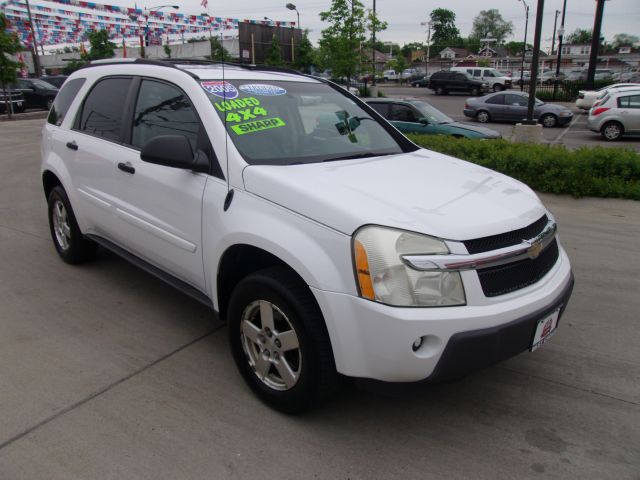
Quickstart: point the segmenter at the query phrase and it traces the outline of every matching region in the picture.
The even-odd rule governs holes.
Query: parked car
[[[7,89],[6,92],[0,89],[0,113],[6,113],[7,107],[12,108],[6,103],[11,102],[13,109],[13,113],[19,113],[25,110],[25,100],[23,95],[21,91],[11,89]]]
[[[478,80],[489,85],[489,88],[494,91],[501,91],[512,87],[512,78],[493,68],[479,67],[453,67],[450,71],[459,72],[465,72],[472,76],[474,80]]]
[[[587,72],[584,70],[572,70],[566,75],[565,80],[571,82],[586,81],[587,77]]]
[[[597,90],[580,90],[578,93],[578,97],[575,102],[576,107],[587,111],[591,109],[597,99],[602,97],[603,98],[607,91],[636,85],[640,86],[640,84],[619,83],[603,87]]]
[[[68,77],[67,75],[53,75],[49,76],[44,76],[40,79],[50,84],[59,89],[60,89],[63,84]]]
[[[415,80],[411,82],[410,81],[410,86],[420,88],[428,87],[428,83],[429,81],[430,75],[427,75]]]
[[[73,73],[62,87],[43,129],[41,174],[53,244],[61,260],[74,265],[94,258],[99,244],[213,309],[226,322],[233,357],[240,373],[253,392],[270,406],[289,413],[310,408],[337,390],[341,375],[390,382],[442,381],[542,346],[552,336],[571,295],[574,282],[569,260],[556,235],[556,220],[529,187],[500,173],[416,146],[366,104],[324,81],[299,74],[251,66],[210,64],[184,65],[149,59],[94,64]]]
[[[474,125],[455,121],[425,101],[418,99],[404,99],[372,98],[364,100],[374,109],[403,133],[416,133],[434,135],[449,135],[460,138],[498,139],[502,136],[497,131]]]
[[[597,69],[595,70],[594,79],[595,81],[599,81],[611,79],[613,75],[613,71],[608,69]]]
[[[553,85],[556,79],[556,72],[553,70],[548,70],[539,74],[537,82],[543,84],[549,85]],[[558,82],[564,81],[565,77],[564,73],[560,72],[557,77]]]
[[[52,85],[40,79],[28,79],[20,78],[10,87],[13,89],[22,92],[25,100],[25,108],[42,108],[49,110],[58,92],[58,89]]]
[[[414,68],[407,68],[402,72],[401,77],[402,80],[412,81],[420,77],[421,73],[418,69]]]
[[[438,95],[448,94],[450,92],[456,92],[469,93],[475,96],[488,92],[490,87],[488,83],[475,80],[470,75],[465,72],[439,71],[431,75],[428,87]]]
[[[526,118],[528,107],[528,94],[524,92],[512,91],[514,92],[502,92],[490,94],[483,97],[467,99],[464,108],[464,115],[475,119],[481,123],[486,123],[490,121],[510,121],[519,122]],[[535,98],[534,118],[546,128],[567,125],[573,119],[573,112],[564,106],[544,102]]]
[[[383,73],[383,80],[386,82],[392,81],[396,81],[400,79],[400,75],[394,70],[385,70]]]
[[[610,141],[618,140],[624,135],[640,134],[640,87],[634,88],[617,89],[607,92],[607,95],[599,103],[590,110],[588,120],[588,128],[593,131],[601,133],[604,139]]]

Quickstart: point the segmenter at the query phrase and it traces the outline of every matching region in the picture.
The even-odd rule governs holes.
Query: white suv
[[[288,412],[304,410],[326,397],[338,386],[340,375],[390,382],[434,381],[457,377],[543,344],[551,336],[572,292],[573,280],[569,261],[557,238],[555,220],[532,191],[522,183],[482,167],[417,147],[363,102],[336,85],[293,72],[242,66],[137,60],[94,64],[71,75],[59,93],[43,130],[42,175],[54,245],[63,260],[73,264],[94,258],[98,244],[116,253],[209,306],[228,323],[231,347],[239,370],[252,390],[272,407]]]

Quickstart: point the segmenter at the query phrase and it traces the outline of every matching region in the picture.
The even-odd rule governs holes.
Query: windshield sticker
[[[217,110],[221,112],[237,110],[237,109],[251,107],[260,105],[260,101],[258,99],[251,97],[246,97],[248,98],[226,101],[218,102],[214,104]]]
[[[209,93],[223,99],[235,99],[238,95],[238,91],[235,86],[228,82],[224,81],[206,81],[201,83],[202,88]]]
[[[276,96],[283,95],[287,93],[286,89],[278,86],[265,84],[246,84],[240,86],[239,89],[243,92],[249,94],[263,96]]]
[[[230,128],[238,135],[243,135],[249,133],[253,133],[269,129],[281,127],[286,126],[286,124],[281,118],[275,117],[273,118],[260,120],[243,123],[236,125],[232,125]]]

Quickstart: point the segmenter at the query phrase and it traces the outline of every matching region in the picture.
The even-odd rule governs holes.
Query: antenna
[[[227,194],[225,198],[223,210],[226,212],[230,206],[234,195],[234,190],[230,189],[229,166],[228,141],[227,117],[225,113],[224,118],[225,144],[226,172],[225,173],[227,184]],[[225,86],[226,82],[225,77],[225,65],[223,41],[223,34],[221,30],[220,35],[220,59],[222,67],[223,95],[223,100],[226,101],[227,92]]]

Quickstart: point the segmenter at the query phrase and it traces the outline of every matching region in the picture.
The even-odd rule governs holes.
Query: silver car
[[[528,102],[528,94],[523,92],[507,91],[487,95],[477,98],[468,98],[464,107],[464,115],[483,123],[491,121],[503,121],[520,122],[527,116]],[[536,98],[534,109],[534,118],[545,127],[563,126],[569,124],[573,117],[572,111],[561,105],[546,103]]]
[[[612,91],[590,110],[588,120],[588,128],[595,132],[600,132],[605,139],[609,141],[614,141],[627,134],[640,134],[640,88],[636,89],[628,89]]]

